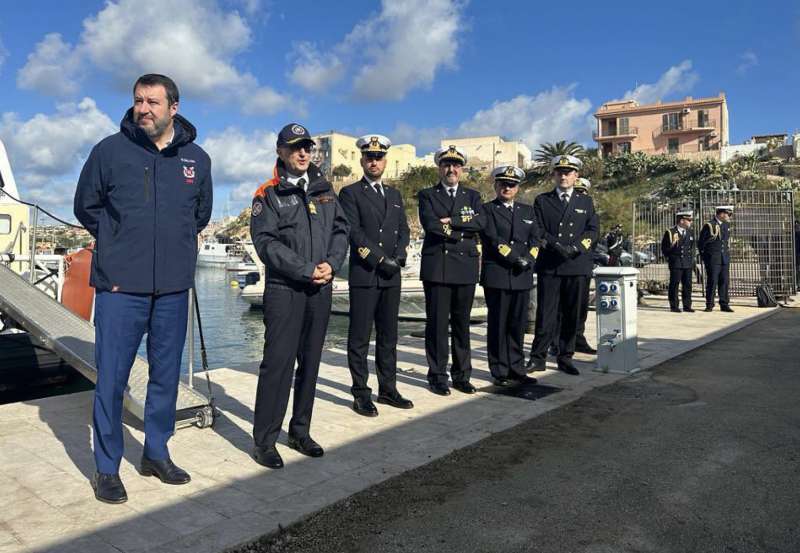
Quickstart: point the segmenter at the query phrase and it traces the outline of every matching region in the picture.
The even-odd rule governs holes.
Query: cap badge
[[[306,132],[305,128],[300,125],[297,125],[297,124],[292,126],[291,130],[293,134],[298,135],[298,136],[306,134]]]

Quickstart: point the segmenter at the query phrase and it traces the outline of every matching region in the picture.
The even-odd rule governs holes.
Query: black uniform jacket
[[[482,250],[481,276],[480,280],[481,286],[510,290],[523,290],[533,288],[533,269],[535,261],[538,256],[540,233],[532,205],[514,202],[513,211],[497,199],[483,205],[482,209],[485,219],[484,227],[481,232]],[[529,265],[524,271],[513,267],[514,261],[521,257],[529,260]]]
[[[262,185],[257,191],[253,200],[250,225],[251,238],[260,258],[265,265],[267,285],[302,289],[312,285],[311,279],[315,268],[319,263],[328,262],[335,273],[340,269],[347,251],[349,224],[332,187],[315,165],[311,164],[307,171],[309,180],[307,192],[286,180],[286,172],[282,162],[278,159],[274,178]]]
[[[418,192],[419,214],[420,223],[425,233],[423,244],[420,277],[422,281],[451,284],[474,284],[478,282],[479,270],[479,260],[478,235],[483,225],[484,216],[480,213],[482,201],[479,192],[459,184],[455,199],[452,203],[446,188],[441,183]],[[450,224],[442,224],[439,219],[450,217]]]
[[[682,237],[676,225],[671,228],[666,230],[662,239],[661,248],[663,254],[667,259],[669,268],[674,269],[688,269],[694,267],[695,245],[694,236],[690,230],[686,230]]]
[[[401,285],[399,272],[388,279],[376,269],[381,259],[387,257],[404,260],[409,242],[409,229],[401,195],[397,189],[382,185],[385,200],[380,197],[365,178],[341,189],[339,193],[339,199],[350,225],[349,286],[372,286],[387,287]]]
[[[702,227],[698,241],[698,248],[701,254],[703,261],[715,265],[724,265],[730,263],[729,243],[730,229],[729,223],[721,223],[714,217]]]
[[[545,243],[537,259],[536,272],[566,276],[591,275],[593,268],[593,260],[592,251],[598,235],[598,219],[594,210],[593,199],[589,196],[573,192],[567,206],[563,208],[556,189],[537,196],[534,202],[534,209]],[[578,254],[567,260],[552,247],[557,243],[576,246]]]

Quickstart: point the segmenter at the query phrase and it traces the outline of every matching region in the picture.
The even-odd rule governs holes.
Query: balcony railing
[[[710,119],[684,119],[675,123],[665,124],[653,131],[653,137],[661,135],[678,134],[687,132],[702,131],[709,130],[707,131],[716,130],[716,120]]]
[[[622,137],[636,137],[639,133],[638,127],[623,127],[618,129],[605,129],[598,133],[597,131],[593,131],[593,139],[598,140]]]

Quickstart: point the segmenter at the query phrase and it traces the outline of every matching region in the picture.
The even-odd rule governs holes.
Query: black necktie
[[[448,189],[448,190],[451,200],[454,200],[455,198],[456,190],[452,188]]]
[[[295,185],[305,190],[306,182],[307,181],[303,178],[300,178]]]
[[[381,199],[384,199],[384,195],[382,189],[382,187],[380,183],[375,183],[374,185],[374,189],[378,195]]]
[[[561,202],[563,207],[566,207],[569,201],[569,197],[567,193],[562,193],[561,198]]]

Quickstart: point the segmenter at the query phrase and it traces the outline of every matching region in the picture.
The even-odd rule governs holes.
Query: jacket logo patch
[[[592,241],[588,238],[584,238],[586,239],[581,240],[581,243],[586,250],[588,251],[590,249]]]
[[[535,259],[538,257],[539,251],[539,247],[533,246],[535,247],[530,248],[529,252],[531,256]]]
[[[522,219],[523,223],[529,225],[533,223],[533,220],[527,219]]]
[[[296,205],[300,202],[295,195],[291,195],[284,197],[276,196],[276,201],[279,208],[283,208],[292,206]]]
[[[263,204],[259,201],[254,201],[251,212],[251,216],[253,217],[257,217],[262,213],[263,209]]]
[[[317,198],[318,203],[325,203],[334,202],[335,200],[335,196],[331,195],[322,195]]]
[[[363,259],[366,259],[370,253],[370,252],[369,248],[364,247],[360,247],[359,249],[358,247],[358,252],[359,256]]]
[[[183,165],[183,174],[186,180],[186,184],[193,184],[195,176],[195,167],[191,166]]]
[[[506,257],[512,252],[511,247],[505,244],[501,244],[498,246],[498,250],[501,256]]]
[[[309,213],[316,216],[317,212],[316,206],[313,201],[310,201],[308,205]]]
[[[580,213],[586,213],[586,210],[582,209],[575,208],[575,212]]]

